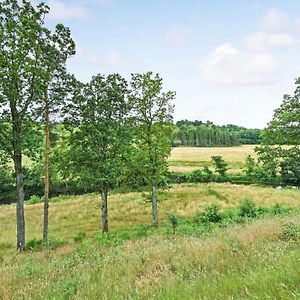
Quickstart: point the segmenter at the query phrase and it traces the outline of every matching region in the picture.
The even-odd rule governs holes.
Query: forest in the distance
[[[176,124],[173,135],[172,140],[172,147],[180,146],[201,147],[235,146],[245,144],[260,144],[261,138],[261,129],[250,129],[235,125],[230,124],[221,126],[217,125],[210,121],[203,122],[198,120],[193,121],[185,120],[181,120],[176,122]]]

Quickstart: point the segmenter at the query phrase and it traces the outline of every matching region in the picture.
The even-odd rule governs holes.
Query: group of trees
[[[242,127],[234,125],[226,125],[220,126],[216,125],[209,121],[205,122],[200,121],[196,120],[196,121],[181,120],[181,121],[176,122],[176,126],[174,132],[173,131],[172,144],[174,146],[181,146],[204,147],[232,146],[236,146],[242,144],[260,144],[260,138],[261,130],[257,129],[249,129]]]
[[[300,77],[296,81],[296,88],[293,95],[284,95],[283,102],[279,108],[275,110],[272,120],[262,134],[262,145],[256,149],[259,156],[259,160],[269,175],[274,177],[279,174],[286,183],[300,185]]]
[[[139,173],[151,188],[151,199],[154,225],[158,223],[157,202],[157,186],[162,175],[166,170],[166,159],[170,152],[170,135],[172,131],[172,120],[173,106],[169,103],[176,97],[174,92],[163,93],[163,83],[158,74],[154,76],[151,72],[144,74],[133,74],[129,83],[117,73],[106,76],[96,75],[87,83],[82,83],[66,71],[66,60],[75,53],[75,44],[71,37],[70,30],[62,24],[58,24],[53,33],[44,26],[44,19],[50,8],[44,3],[33,5],[30,1],[6,0],[0,2],[0,151],[1,165],[8,169],[13,160],[17,203],[16,207],[17,239],[17,250],[22,251],[25,247],[24,185],[27,181],[26,170],[23,165],[23,158],[27,157],[43,166],[45,188],[44,195],[44,218],[43,239],[47,243],[48,233],[48,217],[49,177],[51,173],[51,159],[55,159],[50,150],[50,139],[54,137],[50,131],[50,117],[64,124],[62,131],[56,130],[56,135],[63,131],[63,137],[56,136],[57,141],[64,144],[57,153],[55,171],[63,176],[76,178],[101,193],[102,205],[102,230],[108,232],[108,211],[107,200],[109,191],[125,172]]]

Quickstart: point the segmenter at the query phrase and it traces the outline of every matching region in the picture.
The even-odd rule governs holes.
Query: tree
[[[262,136],[263,140],[263,144],[274,145],[299,145],[300,137],[300,78],[296,80],[296,89],[293,95],[284,95],[283,102],[279,108],[274,111],[273,117],[271,121],[263,132]]]
[[[300,154],[300,77],[296,81],[296,88],[293,95],[284,95],[283,102],[279,108],[274,111],[274,114],[272,119],[262,134],[262,146],[256,148],[260,160],[263,164],[270,175],[274,177],[279,173],[282,177],[282,180],[287,183],[300,184],[299,162]]]
[[[43,112],[49,108],[49,99],[47,92],[50,82],[54,79],[54,74],[66,59],[66,55],[73,51],[73,43],[70,38],[70,31],[62,25],[57,25],[54,35],[44,25],[44,17],[49,11],[49,7],[43,3],[33,6],[30,1],[5,0],[0,3],[0,108],[0,131],[1,149],[12,158],[16,175],[17,197],[17,247],[21,252],[25,247],[25,227],[24,204],[24,178],[22,156],[37,148],[34,141],[40,126],[36,121],[36,115],[40,112],[39,108],[43,106]]]
[[[85,85],[78,83],[72,101],[67,107],[66,118],[71,134],[69,140],[70,145],[69,158],[75,171],[82,181],[88,184],[101,193],[102,209],[102,231],[107,233],[109,229],[108,222],[108,191],[115,186],[122,171],[124,162],[123,157],[128,150],[129,138],[127,127],[127,120],[129,109],[127,98],[127,83],[121,76],[116,74],[106,76],[98,75],[93,77],[90,83]]]
[[[67,74],[65,65],[68,57],[75,54],[75,44],[71,37],[71,34],[69,28],[65,27],[61,24],[57,24],[54,35],[48,31],[46,43],[44,47],[44,58],[47,63],[45,66],[45,77],[44,84],[45,88],[44,103],[41,108],[44,116],[45,132],[44,163],[44,211],[43,238],[44,243],[48,243],[48,226],[49,204],[50,176],[49,178],[50,150],[50,114],[55,114],[62,104],[67,93],[73,78]]]
[[[157,186],[167,169],[167,159],[170,154],[171,148],[171,138],[173,129],[172,120],[172,115],[175,107],[170,103],[175,97],[175,93],[170,91],[166,93],[162,91],[163,87],[163,81],[157,73],[155,76],[150,72],[143,74],[132,74],[130,100],[133,113],[134,146],[137,154],[139,164],[143,170],[146,181],[151,187],[151,196],[153,223],[154,225],[158,225]]]
[[[35,7],[28,1],[5,0],[0,3],[0,118],[0,148],[13,160],[16,177],[17,201],[16,211],[17,219],[17,250],[22,251],[25,247],[25,227],[24,204],[24,180],[22,160],[22,155],[32,149],[34,124],[32,121],[32,112],[35,106],[42,98],[44,91],[42,83],[44,79],[44,65],[48,63],[43,59],[43,47],[45,43],[45,37],[48,31],[44,28],[44,15],[50,10],[43,2]]]
[[[228,169],[228,165],[222,157],[222,156],[211,156],[212,162],[215,168],[215,171],[220,174],[220,175],[224,177],[226,176],[226,172]]]

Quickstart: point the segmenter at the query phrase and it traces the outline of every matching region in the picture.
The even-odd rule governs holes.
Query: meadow
[[[168,160],[169,164],[169,170],[174,172],[183,173],[189,172],[198,169],[201,167],[206,166],[211,167],[211,156],[218,155],[222,156],[224,160],[228,163],[229,169],[228,173],[235,174],[240,172],[244,165],[247,156],[250,155],[256,159],[256,155],[254,149],[257,145],[240,145],[242,146],[228,147],[176,147],[172,149],[171,155]]]
[[[50,208],[50,225],[51,245],[41,248],[42,203],[25,206],[26,210],[28,250],[20,254],[15,253],[15,205],[0,206],[0,299],[200,299],[298,299],[300,295],[300,269],[295,267],[300,263],[299,240],[300,236],[299,207],[300,192],[295,189],[276,189],[269,187],[222,184],[212,183],[210,184],[189,184],[173,185],[170,190],[160,195],[159,209],[160,225],[156,228],[151,225],[151,206],[142,193],[112,194],[109,199],[110,234],[100,234],[101,217],[100,196],[95,194],[80,196],[68,196],[52,198]],[[274,204],[290,209],[278,214],[268,213],[260,217],[250,218],[226,219],[219,224],[211,223],[200,225],[195,221],[195,217],[213,203],[229,216],[236,210],[241,201],[246,199],[253,201],[257,206],[273,212]],[[166,213],[172,213],[177,215],[179,222],[174,234]]]

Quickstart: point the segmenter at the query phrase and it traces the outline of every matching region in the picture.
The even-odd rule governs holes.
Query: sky
[[[300,0],[266,0],[262,1],[248,0],[212,0],[208,1],[176,0],[47,0],[51,12],[46,18],[47,27],[53,28],[58,22],[70,27],[76,46],[76,55],[69,60],[67,68],[85,83],[95,74],[119,73],[129,80],[131,73],[152,71],[159,74],[163,79],[165,90],[177,91],[174,117],[175,121],[182,119],[212,121],[216,124],[234,124],[254,128],[264,128],[271,119],[274,111],[281,103],[284,94],[292,94],[295,89],[295,79],[300,76]]]

